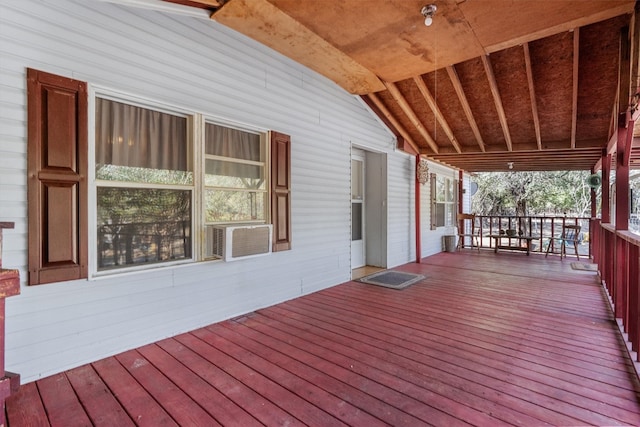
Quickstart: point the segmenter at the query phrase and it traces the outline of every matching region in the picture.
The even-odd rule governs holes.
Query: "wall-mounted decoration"
[[[421,184],[426,184],[429,180],[429,175],[428,162],[425,160],[420,160],[420,161],[417,166],[417,172],[416,170],[417,178],[418,182]]]

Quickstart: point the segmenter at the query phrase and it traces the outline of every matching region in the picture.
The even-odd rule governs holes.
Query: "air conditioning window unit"
[[[254,224],[250,225],[214,225],[206,227],[206,249],[205,254],[206,258],[217,257],[226,261],[231,261],[265,255],[271,253],[272,241],[272,225],[268,224],[263,224],[257,225]]]

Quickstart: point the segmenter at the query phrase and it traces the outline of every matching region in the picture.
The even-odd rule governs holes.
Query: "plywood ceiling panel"
[[[287,13],[358,62],[371,70],[382,79],[395,82],[438,69],[445,65],[454,64],[483,54],[483,49],[461,12],[456,2],[451,0],[437,2],[437,18],[431,27],[426,27],[420,11],[426,2],[422,0],[389,1],[369,0],[347,1],[321,1],[309,2],[309,7],[299,8],[300,0],[268,0],[273,4]]]
[[[613,104],[609,105],[599,102],[593,102],[594,99],[607,99],[615,101],[617,93],[618,81],[617,71],[619,63],[620,28],[626,24],[623,16],[605,22],[584,27],[580,31],[580,62],[586,63],[592,72],[580,72],[579,77],[579,88],[589,88],[578,92],[578,115],[577,140],[597,137],[607,140],[610,135],[608,131],[612,113]]]
[[[491,60],[498,85],[504,109],[508,112],[508,121],[509,129],[514,146],[531,142],[535,139],[535,131],[533,125],[531,109],[531,102],[528,85],[523,47],[517,46],[490,54]]]
[[[508,159],[517,158],[521,169],[528,159],[530,170],[587,169],[594,166],[615,128],[619,77],[631,74],[620,69],[619,48],[622,27],[640,28],[635,14],[636,0],[352,0],[330,1],[272,0],[218,0],[221,6],[212,8],[212,18],[274,49],[331,79],[351,93],[362,95],[371,105],[378,104],[377,111],[398,135],[403,135],[425,156],[468,171],[506,170]],[[437,9],[431,27],[426,27],[419,10],[429,2],[436,3]],[[633,47],[624,53],[634,57],[626,63],[639,64],[640,34],[632,34]],[[640,78],[636,75],[624,84],[635,89]],[[205,5],[213,0],[188,0]]]
[[[494,0],[470,1],[460,3],[460,9],[466,18],[471,24],[480,43],[489,52],[500,50],[530,41],[538,39],[624,14],[632,12],[634,3],[622,0],[544,1]]]
[[[462,86],[471,105],[472,111],[488,149],[497,146],[502,150],[508,148],[505,139],[498,117],[498,113],[496,109],[489,85],[489,81],[481,60],[476,58],[456,65],[455,67],[462,82]]]
[[[297,21],[265,0],[234,0],[227,3],[212,16],[215,20],[225,25],[238,30],[247,35],[280,52],[313,69],[335,81],[350,92],[360,94],[378,91],[384,87],[374,72],[360,64],[353,58],[338,49],[317,34],[311,31],[303,24]]]
[[[571,132],[573,79],[573,32],[565,32],[540,40],[529,43],[534,80],[536,84],[536,97],[541,128],[542,146],[552,141],[562,141],[566,143],[566,148],[570,148]]]

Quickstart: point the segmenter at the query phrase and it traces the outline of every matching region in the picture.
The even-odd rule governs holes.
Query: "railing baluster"
[[[640,348],[640,235],[629,231],[617,230],[613,224],[601,224],[599,220],[595,220],[591,228],[593,235],[590,240],[592,241],[594,256],[594,260],[597,264],[602,284],[608,293],[610,303],[617,321],[623,332],[628,332],[628,339],[631,344],[631,351],[636,352],[630,355],[636,362],[640,361],[638,352]],[[640,376],[635,363],[636,375]]]
[[[565,224],[572,224],[581,225],[586,222],[588,226],[582,227],[582,233],[589,233],[590,238],[582,241],[589,242],[588,253],[579,253],[590,258],[594,250],[591,246],[593,240],[590,233],[592,219],[585,217],[578,217],[556,216],[552,217],[544,216],[519,216],[477,215],[477,220],[480,221],[480,247],[494,249],[494,241],[486,236],[499,234],[509,228],[518,231],[522,230],[523,234],[537,237],[532,241],[537,243],[536,247],[531,250],[537,252],[542,252],[546,251],[545,240],[556,235],[557,229]],[[554,243],[552,239],[552,250],[555,250]]]

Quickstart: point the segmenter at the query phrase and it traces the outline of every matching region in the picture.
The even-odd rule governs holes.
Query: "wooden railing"
[[[594,238],[594,260],[598,265],[601,280],[610,296],[610,300],[615,317],[623,333],[628,334],[628,340],[631,344],[632,355],[634,362],[638,362],[638,352],[640,345],[640,235],[633,232],[616,230],[612,224],[601,224],[599,220],[595,220],[593,224]]]
[[[554,216],[478,216],[476,218],[476,230],[481,234],[480,246],[484,248],[492,248],[496,241],[488,235],[504,234],[508,229],[514,229],[524,235],[534,236],[531,249],[534,252],[545,252],[550,238],[559,236],[562,232],[563,225],[580,225],[581,229],[578,248],[580,256],[591,257],[591,241],[590,218],[582,217]],[[556,252],[560,249],[554,247],[556,241],[551,241],[553,251]],[[511,240],[518,241],[517,236]]]
[[[20,294],[19,274],[18,270],[6,269],[2,269],[2,237],[3,229],[10,229],[14,228],[14,223],[4,222],[0,222],[0,397],[2,404],[2,409],[0,413],[0,426],[6,426],[4,403],[6,399],[13,393],[17,392],[20,384],[20,379],[19,375],[5,371],[5,299],[10,296]]]

